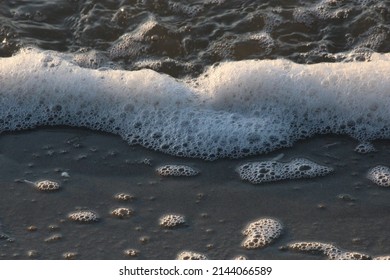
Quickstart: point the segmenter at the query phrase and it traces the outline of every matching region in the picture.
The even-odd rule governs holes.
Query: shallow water
[[[373,257],[390,253],[389,190],[367,180],[367,172],[376,165],[387,165],[390,151],[388,140],[374,140],[390,136],[388,84],[390,5],[388,1],[362,0],[282,1],[235,1],[213,0],[196,1],[140,0],[104,1],[82,0],[31,1],[0,1],[0,204],[0,259],[62,259],[65,252],[74,252],[77,259],[127,259],[122,250],[133,248],[140,251],[138,259],[174,259],[181,250],[191,250],[203,253],[212,259],[229,259],[242,254],[251,259],[320,259],[324,257],[282,250],[289,242],[316,241],[332,243],[345,250],[363,252]],[[245,162],[276,159],[280,153],[284,154],[280,162],[302,157],[335,169],[331,175],[309,179],[290,180],[254,185],[240,180],[236,168]],[[244,238],[241,232],[249,222],[264,217],[272,217],[281,221],[284,227],[282,236],[264,249],[246,250],[240,246]],[[155,172],[158,166],[171,163],[188,165],[201,170],[200,175],[186,178],[162,178]],[[77,209],[92,209],[100,215],[101,219],[97,224],[76,224],[68,220],[67,214]],[[186,217],[186,226],[166,231],[157,224],[160,216],[166,213],[179,213]],[[63,189],[54,193],[42,193],[23,180],[33,181],[48,179],[60,182]],[[318,134],[339,133],[364,141],[372,141],[378,152],[363,154],[353,152],[358,141],[344,136],[324,135],[298,141]],[[111,217],[110,211],[121,206],[134,208],[134,216],[122,220]],[[119,134],[127,143],[117,136],[83,129],[41,127],[49,125],[79,126]],[[129,192],[138,198],[131,202],[118,202],[112,197],[119,192]],[[40,129],[19,132],[13,131],[35,127]],[[191,158],[213,159],[214,163]],[[158,72],[135,70],[150,69]]]
[[[118,137],[84,130],[64,129],[46,129],[3,135],[0,139],[1,154],[0,207],[2,230],[11,240],[0,240],[1,259],[26,259],[28,251],[37,250],[39,259],[61,259],[64,252],[76,252],[78,259],[127,259],[122,250],[133,248],[140,251],[139,259],[174,259],[181,250],[194,250],[205,254],[211,259],[230,259],[237,255],[244,255],[251,259],[323,259],[319,256],[278,250],[281,246],[298,241],[319,241],[333,243],[346,250],[362,252],[373,256],[390,254],[390,242],[388,234],[390,209],[388,203],[390,196],[388,189],[377,186],[366,178],[367,170],[377,164],[386,164],[390,152],[388,142],[376,142],[377,153],[362,156],[353,151],[356,142],[346,138],[334,136],[317,138],[299,143],[293,148],[283,149],[284,156],[280,161],[288,161],[293,158],[302,157],[333,167],[336,171],[331,175],[311,179],[291,180],[255,185],[241,181],[235,170],[242,162],[267,160],[278,155],[259,156],[248,159],[205,162],[201,160],[177,158],[136,147],[130,147]],[[283,235],[264,249],[246,250],[240,246],[244,238],[241,232],[249,222],[263,217],[272,217],[280,220],[284,226]],[[184,164],[200,169],[199,176],[183,178],[165,178],[158,175],[155,169],[163,164]],[[77,224],[68,220],[66,215],[78,208],[95,210],[102,219],[96,224]],[[186,216],[186,226],[177,229],[165,230],[158,225],[159,218],[165,213],[176,213]],[[41,192],[20,180],[35,181],[48,178],[62,183],[62,190],[52,193]],[[109,211],[120,206],[134,208],[134,216],[122,220],[112,217]],[[117,192],[128,192],[137,198],[131,202],[118,202],[112,198]],[[60,234],[62,238],[54,241],[44,241],[54,234]],[[28,232],[28,226],[36,226],[36,231]],[[144,244],[139,240],[147,236],[148,242]],[[69,174],[69,178],[60,176],[63,171]]]

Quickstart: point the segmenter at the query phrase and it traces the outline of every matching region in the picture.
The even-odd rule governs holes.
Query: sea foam
[[[362,142],[380,138],[389,138],[390,104],[390,81],[387,74],[390,67],[389,56],[374,54],[371,62],[326,63],[303,65],[281,59],[273,60],[227,62],[212,66],[196,79],[177,79],[150,70],[130,71],[82,68],[75,64],[73,55],[25,48],[12,58],[0,58],[0,131],[13,131],[49,125],[64,125],[82,127],[118,134],[130,144],[139,144],[149,148],[180,156],[201,158],[209,160],[224,157],[241,157],[246,155],[264,153],[283,147],[290,146],[297,140],[317,134],[329,133],[346,134]]]

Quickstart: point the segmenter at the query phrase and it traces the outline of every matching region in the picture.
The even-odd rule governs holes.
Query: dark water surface
[[[65,252],[77,253],[76,259],[127,259],[122,251],[132,248],[141,251],[137,259],[174,259],[181,250],[189,250],[204,253],[211,259],[231,259],[238,255],[244,255],[250,259],[323,259],[320,255],[296,253],[278,249],[290,242],[303,241],[320,241],[334,244],[345,250],[363,252],[371,256],[386,255],[390,252],[389,189],[378,187],[366,178],[366,170],[376,163],[386,163],[390,152],[388,142],[376,142],[378,151],[370,156],[353,153],[354,140],[333,136],[317,138],[299,143],[292,149],[283,150],[285,162],[298,156],[308,158],[335,168],[334,174],[313,179],[292,180],[254,185],[241,181],[235,171],[238,165],[249,160],[265,160],[278,155],[259,156],[244,160],[223,160],[212,162],[190,159],[181,159],[137,147],[130,147],[117,136],[76,129],[43,129],[34,131],[4,135],[0,138],[0,163],[2,167],[0,182],[0,218],[3,234],[7,234],[9,240],[0,240],[0,259],[62,259]],[[240,246],[244,238],[241,232],[247,223],[263,217],[272,217],[281,220],[284,228],[282,236],[264,249],[246,250]],[[162,178],[155,171],[156,167],[166,163],[185,164],[198,168],[201,174],[191,178]],[[101,217],[100,222],[92,224],[78,224],[68,220],[66,215],[77,209],[89,209],[97,212]],[[186,216],[186,226],[176,229],[162,229],[158,223],[159,218],[165,213],[176,213]],[[52,193],[41,192],[20,180],[38,181],[42,179],[56,180],[61,183],[62,190]],[[118,219],[109,214],[115,207],[131,207],[135,213],[129,219]],[[119,192],[129,193],[136,197],[135,201],[119,202],[112,197]],[[60,235],[59,239],[49,240],[53,235]],[[29,251],[36,251],[36,255],[29,257]],[[70,177],[60,176],[65,170]],[[28,229],[32,226],[37,227],[33,232]],[[30,143],[26,147],[26,137]]]
[[[214,0],[194,1],[143,0],[102,1],[80,0],[30,1],[4,1],[0,2],[0,56],[9,56],[16,52],[20,47],[33,45],[40,48],[68,52],[82,52],[93,50],[99,53],[89,66],[96,67],[109,61],[121,62],[116,66],[128,69],[150,68],[176,76],[195,75],[203,70],[204,66],[225,60],[259,59],[284,57],[300,63],[310,63],[327,61],[358,60],[368,59],[371,52],[388,52],[390,47],[390,1],[361,0],[283,1],[236,1]]]

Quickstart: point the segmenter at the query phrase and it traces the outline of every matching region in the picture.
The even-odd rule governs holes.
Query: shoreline
[[[4,230],[14,241],[0,240],[0,259],[29,259],[28,252],[35,249],[38,259],[62,259],[65,252],[77,252],[76,259],[127,259],[122,250],[133,248],[141,251],[137,259],[174,259],[181,250],[190,250],[206,254],[211,259],[231,259],[238,255],[245,255],[249,259],[322,259],[321,256],[278,250],[289,242],[304,241],[316,241],[332,243],[345,250],[362,252],[373,256],[390,254],[390,238],[386,236],[389,231],[390,193],[388,189],[377,186],[366,178],[366,171],[378,164],[386,165],[390,152],[388,141],[373,141],[378,152],[364,155],[353,152],[357,142],[344,136],[324,135],[296,143],[293,147],[275,151],[269,154],[239,159],[221,159],[211,162],[189,158],[180,158],[148,150],[138,146],[130,146],[118,136],[83,129],[63,128],[42,128],[23,132],[3,133],[0,137],[0,161],[2,167],[0,173],[0,221]],[[241,181],[234,169],[244,162],[269,160],[284,152],[283,162],[300,156],[334,168],[335,172],[327,176],[310,179],[287,180],[256,185]],[[269,246],[263,249],[247,250],[239,246],[245,237],[240,233],[248,223],[261,217],[272,217],[281,221],[285,228],[282,236]],[[160,177],[154,169],[163,164],[184,164],[200,169],[199,176],[182,178]],[[88,225],[75,224],[67,220],[67,215],[78,207],[91,209],[99,213],[102,219],[99,223]],[[158,224],[158,219],[165,213],[178,213],[186,216],[187,226],[171,230],[162,229]],[[58,180],[64,187],[56,193],[42,193],[19,180],[37,181],[41,179]],[[133,207],[134,215],[128,219],[116,219],[109,214],[112,209],[119,206]],[[112,197],[119,192],[129,192],[137,198],[131,202],[117,202]],[[44,241],[55,234],[62,236],[58,240]],[[33,224],[38,230],[31,232],[26,230]],[[61,177],[61,172],[67,172],[70,178]]]

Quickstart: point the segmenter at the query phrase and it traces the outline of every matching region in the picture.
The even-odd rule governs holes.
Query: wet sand
[[[323,136],[301,142],[290,148],[277,151],[271,154],[236,160],[226,159],[208,163],[202,160],[179,158],[151,151],[138,146],[130,146],[117,136],[79,129],[63,128],[48,128],[22,132],[2,134],[0,138],[0,215],[1,231],[10,238],[0,240],[0,259],[62,259],[65,252],[76,252],[76,259],[129,259],[122,253],[126,249],[135,248],[141,252],[135,259],[174,259],[181,250],[190,250],[206,254],[211,259],[231,259],[238,255],[245,255],[249,259],[324,259],[320,256],[286,251],[279,248],[293,241],[317,241],[333,243],[346,250],[362,252],[373,256],[390,254],[390,189],[377,186],[366,178],[367,171],[377,165],[390,165],[390,143],[386,141],[374,141],[377,152],[364,155],[353,152],[357,142],[349,138],[337,136]],[[328,176],[311,179],[288,180],[254,185],[240,180],[235,168],[244,162],[270,160],[281,153],[285,154],[281,161],[302,157],[336,169]],[[263,249],[246,250],[240,246],[244,238],[241,232],[247,223],[262,217],[271,217],[280,220],[284,226],[284,233],[274,243]],[[154,169],[165,164],[185,164],[199,169],[201,173],[193,178],[160,177]],[[68,220],[67,214],[78,209],[88,209],[96,211],[102,217],[98,223],[88,224],[78,224]],[[158,223],[159,218],[165,213],[177,213],[186,216],[186,225],[177,229],[162,229]],[[41,192],[21,180],[36,181],[46,179],[61,182],[61,191],[51,193]],[[111,216],[110,211],[121,206],[133,208],[135,214],[127,219],[119,219]],[[137,198],[132,201],[117,201],[112,197],[119,192],[130,193]],[[60,176],[66,171],[70,177]],[[27,254],[34,249],[33,257]],[[59,237],[50,240],[53,235]]]

